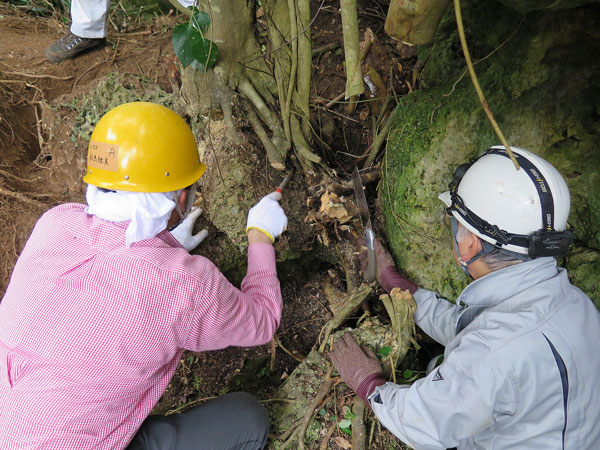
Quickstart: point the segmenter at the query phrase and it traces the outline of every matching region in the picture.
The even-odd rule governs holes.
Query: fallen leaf
[[[342,437],[338,436],[336,436],[334,440],[335,440],[336,444],[337,445],[341,448],[346,449],[350,449],[352,448],[352,444]]]

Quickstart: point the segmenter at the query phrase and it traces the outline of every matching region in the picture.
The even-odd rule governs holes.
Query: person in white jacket
[[[398,274],[388,253],[377,243],[379,281],[387,291],[396,286],[412,292],[417,304],[414,321],[425,332],[445,347],[443,362],[426,376],[410,385],[399,385],[385,381],[376,358],[359,347],[348,333],[338,340],[330,356],[344,380],[367,401],[382,424],[404,442],[417,449],[578,449],[600,449],[600,384],[596,382],[600,373],[600,315],[589,298],[569,282],[566,270],[557,266],[554,256],[565,255],[573,238],[567,226],[570,203],[569,191],[561,174],[544,159],[523,149],[512,148],[521,169],[516,168],[503,147],[492,147],[476,160],[457,168],[450,191],[440,195],[452,222],[455,259],[474,280],[460,295],[454,304],[442,299],[435,293],[418,287]]]

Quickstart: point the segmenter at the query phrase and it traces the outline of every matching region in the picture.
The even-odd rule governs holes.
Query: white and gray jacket
[[[382,424],[403,441],[417,449],[443,449],[447,448],[499,450],[508,449],[600,449],[600,314],[588,297],[569,282],[566,270],[557,267],[555,258],[539,258],[493,272],[473,282],[462,292],[455,305],[440,298],[435,292],[419,289],[414,295],[418,306],[415,315],[416,324],[445,347],[443,363],[426,377],[409,386],[390,383],[378,387],[368,400]]]

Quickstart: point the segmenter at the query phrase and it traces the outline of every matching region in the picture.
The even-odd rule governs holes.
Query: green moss
[[[597,308],[600,310],[600,252],[581,248],[577,248],[572,251],[568,258],[568,267],[569,277],[572,283],[576,285],[584,291],[592,300]]]
[[[600,249],[600,138],[600,92],[596,82],[600,66],[600,35],[592,31],[600,28],[600,7],[594,5],[574,10],[528,14],[514,37],[491,57],[476,67],[480,82],[493,112],[510,144],[530,149],[548,159],[564,174],[572,194],[571,222],[578,240],[587,247]],[[399,268],[422,286],[453,299],[468,281],[457,267],[451,252],[449,231],[442,225],[444,206],[436,196],[445,191],[456,166],[499,142],[480,105],[468,75],[453,88],[462,56],[456,50],[456,33],[448,26],[445,31],[427,51],[429,58],[428,65],[440,55],[441,64],[431,66],[426,79],[435,87],[416,92],[402,99],[395,112],[379,195],[383,205],[388,239]],[[522,17],[494,2],[471,2],[462,6],[465,17],[489,17],[480,24],[470,21],[470,46],[483,54],[500,45],[518,24]]]
[[[74,97],[65,104],[59,104],[58,107],[64,107],[78,112],[70,135],[72,141],[77,143],[77,137],[84,142],[88,142],[94,127],[100,118],[111,109],[121,104],[136,101],[146,101],[160,104],[172,108],[173,104],[173,95],[164,91],[156,84],[138,75],[130,74],[111,73],[99,80],[92,90],[86,91],[85,95]]]

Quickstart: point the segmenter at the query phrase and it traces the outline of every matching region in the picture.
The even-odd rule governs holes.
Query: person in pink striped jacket
[[[208,259],[188,253],[207,236],[204,230],[194,235],[191,230],[201,211],[192,207],[195,182],[205,173],[191,129],[174,111],[156,104],[137,102],[118,106],[103,116],[94,129],[89,145],[86,176],[88,205],[65,204],[52,208],[39,219],[16,264],[7,291],[0,304],[0,449],[86,450],[157,449],[262,449],[267,442],[269,415],[255,398],[245,393],[229,393],[177,415],[147,417],[167,387],[184,349],[197,352],[236,346],[253,346],[268,343],[279,325],[282,302],[272,243],[285,229],[288,221],[278,202],[280,193],[271,193],[260,200],[248,213],[248,269],[240,289],[234,287]]]

